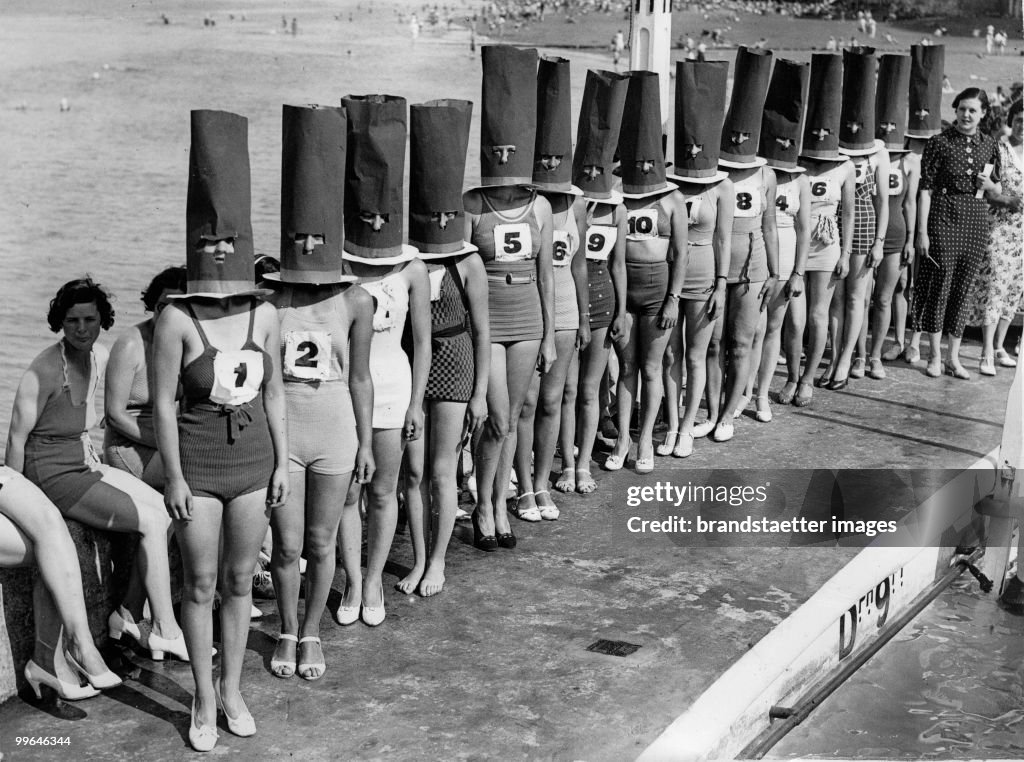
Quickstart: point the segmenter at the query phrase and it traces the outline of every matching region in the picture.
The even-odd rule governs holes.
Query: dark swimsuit
[[[186,308],[204,345],[203,352],[182,369],[181,378],[184,395],[179,423],[179,449],[182,472],[193,495],[216,498],[224,504],[237,497],[267,488],[274,466],[274,452],[263,402],[262,390],[273,369],[271,357],[252,340],[256,306],[251,307],[247,339],[242,349],[224,353],[211,345],[191,306],[186,303]],[[262,363],[262,374],[255,397],[240,404],[227,404],[211,400],[217,385],[215,362],[218,355],[239,359],[239,364],[226,379],[241,390],[255,357],[240,354],[247,351],[258,353]]]

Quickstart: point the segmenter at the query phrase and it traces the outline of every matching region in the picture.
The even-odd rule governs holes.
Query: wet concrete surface
[[[459,524],[449,552],[445,591],[429,600],[391,590],[412,561],[407,535],[399,533],[385,577],[387,618],[382,627],[338,627],[326,616],[321,630],[328,669],[320,681],[279,680],[268,671],[278,621],[272,601],[258,602],[267,617],[252,624],[242,689],[260,730],[251,740],[232,737],[223,726],[216,754],[240,754],[252,759],[496,759],[621,760],[635,757],[725,669],[817,589],[858,551],[850,547],[692,547],[664,535],[633,535],[624,529],[630,515],[659,516],[658,506],[627,507],[628,487],[668,480],[682,482],[723,469],[864,468],[964,468],[998,444],[1010,373],[989,381],[925,380],[922,367],[890,366],[890,379],[856,381],[842,393],[815,390],[815,404],[805,409],[775,407],[775,421],[760,425],[747,415],[738,423],[735,440],[723,445],[700,439],[690,460],[658,458],[653,475],[594,470],[600,489],[592,495],[556,497],[563,513],[558,521],[531,525],[512,519],[520,548],[486,555],[472,548],[469,524]],[[187,664],[155,662],[129,651],[123,664],[126,685],[79,704],[28,701],[23,694],[0,707],[0,750],[11,759],[177,759],[186,754],[192,682]],[[586,647],[599,639],[628,641],[641,647],[626,658],[587,652]],[[69,745],[48,748],[16,746],[16,737],[67,736]]]

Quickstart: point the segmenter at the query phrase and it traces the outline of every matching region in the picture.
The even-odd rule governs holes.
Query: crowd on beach
[[[981,375],[1018,365],[1005,337],[1024,293],[1021,240],[1024,130],[1019,83],[1012,85],[1001,124],[987,92],[971,87],[955,95],[950,122],[942,121],[943,47],[930,45],[878,57],[867,48],[815,54],[809,64],[777,59],[767,49],[739,48],[727,103],[728,61],[678,62],[672,164],[665,164],[657,73],[588,71],[573,144],[569,61],[510,46],[484,46],[480,128],[481,186],[463,191],[473,103],[450,99],[412,105],[388,95],[347,96],[339,106],[283,107],[280,256],[254,256],[246,118],[223,111],[193,111],[188,181],[186,264],[159,270],[141,296],[151,317],[121,334],[109,354],[96,340],[115,323],[110,293],[89,276],[62,284],[48,307],[48,327],[61,338],[33,360],[18,387],[0,480],[0,564],[37,564],[36,647],[24,675],[37,694],[47,685],[65,699],[84,699],[123,681],[104,662],[89,631],[77,558],[64,519],[141,538],[124,600],[107,618],[112,639],[130,638],[157,660],[170,655],[190,662],[196,685],[188,740],[197,751],[216,746],[218,710],[234,735],[251,736],[258,729],[240,691],[254,574],[269,527],[270,567],[281,630],[268,666],[274,677],[318,680],[328,668],[319,633],[340,553],[346,585],[332,616],[340,626],[385,623],[384,572],[403,494],[415,562],[397,589],[429,598],[444,589],[446,553],[458,512],[458,471],[463,447],[473,450],[473,547],[488,554],[518,546],[510,518],[539,523],[560,518],[557,492],[589,494],[600,488],[591,470],[654,472],[657,456],[683,458],[773,420],[772,404],[808,407],[818,395],[885,380],[887,365],[926,361],[921,379],[972,377],[959,352],[966,325],[982,326]],[[173,608],[167,542],[174,535],[184,569],[180,614]],[[105,435],[102,454],[92,448],[97,391],[104,376]],[[220,611],[220,675],[214,680],[212,615],[215,597]],[[1024,604],[1019,577],[1003,596],[1012,607]],[[607,455],[594,458],[598,432],[615,442]],[[771,394],[781,351],[786,381]],[[668,426],[662,442],[653,441],[659,415]],[[752,402],[755,423],[736,424]],[[402,187],[408,145],[409,188]]]

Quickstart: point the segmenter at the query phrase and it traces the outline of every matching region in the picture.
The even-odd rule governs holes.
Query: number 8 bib
[[[253,350],[235,350],[227,352],[220,351],[215,355],[213,363],[214,381],[209,397],[212,402],[225,405],[240,405],[252,401],[259,392],[263,381],[263,358],[260,352]]]
[[[329,333],[322,331],[288,331],[285,335],[284,360],[284,377],[300,380],[327,381],[330,375],[331,337]]]

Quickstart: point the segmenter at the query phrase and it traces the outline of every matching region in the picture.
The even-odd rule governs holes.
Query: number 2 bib
[[[586,237],[586,258],[606,262],[617,241],[618,228],[613,226],[593,225],[587,228]]]
[[[324,331],[289,331],[285,334],[284,363],[284,375],[289,378],[307,381],[327,381],[330,375],[331,335]]]
[[[263,357],[260,352],[253,350],[235,350],[231,351],[218,351],[213,360],[214,381],[209,397],[212,402],[224,405],[240,405],[252,401],[260,391],[263,380]]]
[[[495,261],[502,262],[524,261],[532,258],[533,254],[532,238],[529,223],[521,222],[517,223],[504,223],[495,225],[493,229],[495,256]]]

